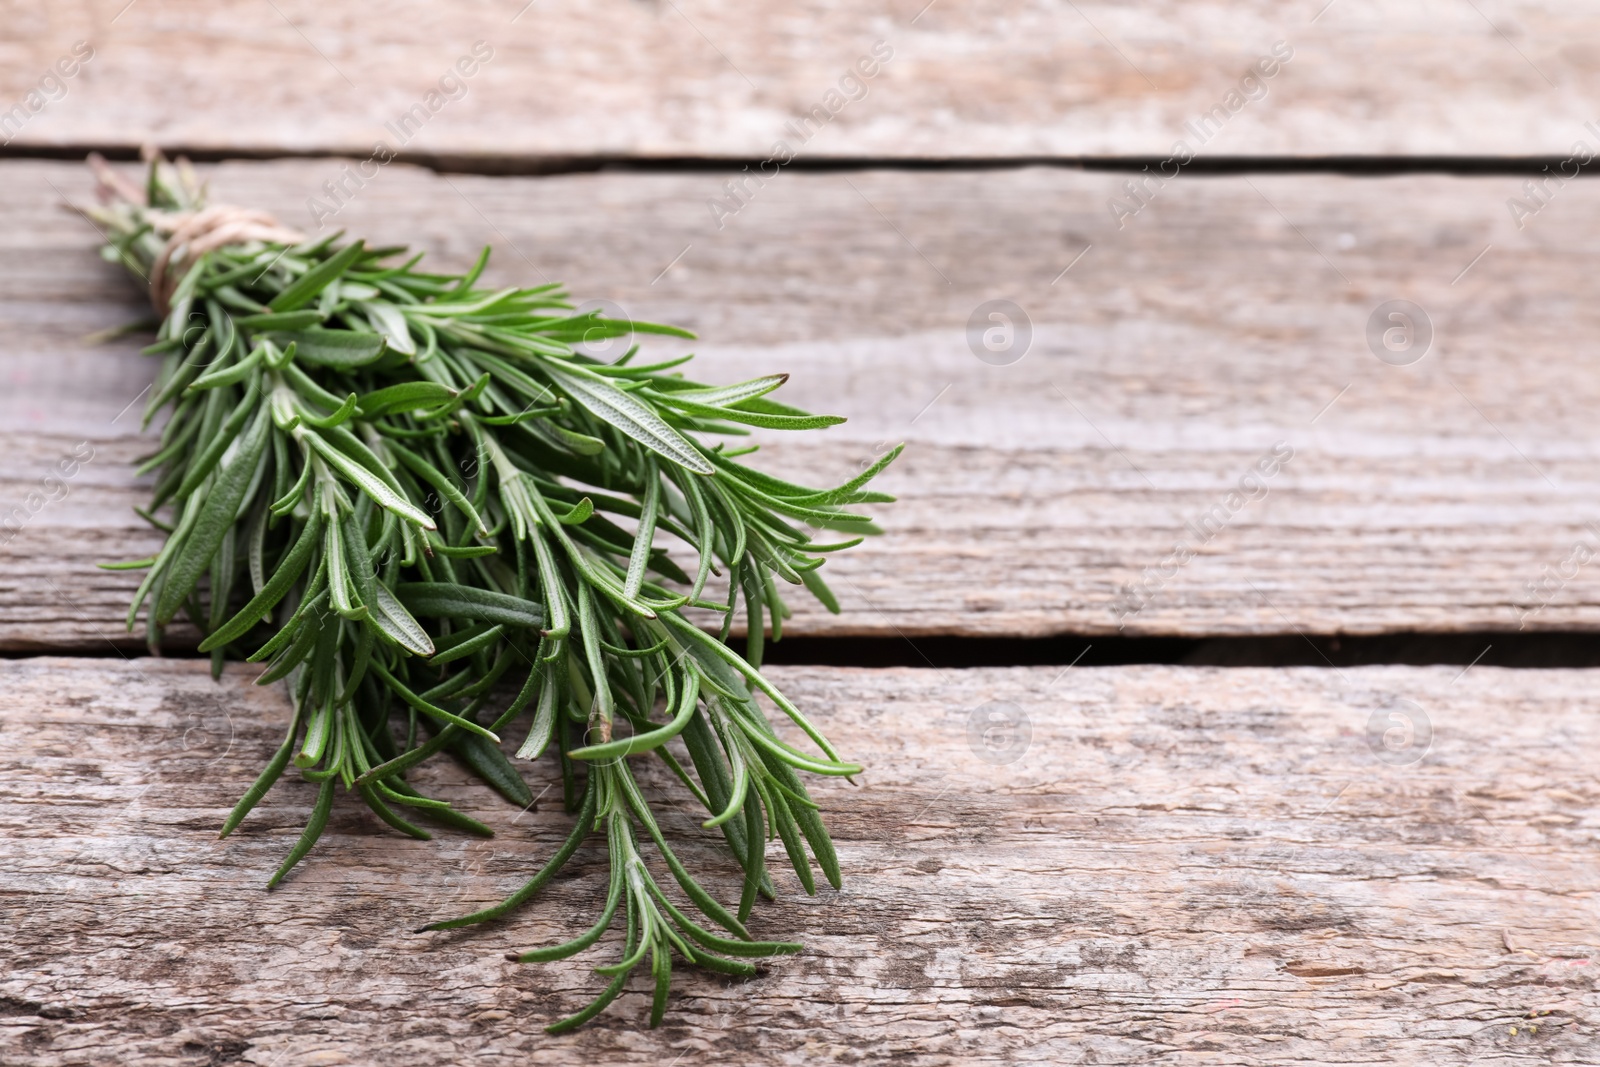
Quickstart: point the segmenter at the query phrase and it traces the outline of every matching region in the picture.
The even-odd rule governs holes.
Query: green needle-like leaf
[[[638,400],[612,385],[603,378],[574,370],[562,370],[546,365],[546,373],[574,400],[602,420],[651,450],[698,474],[710,475],[714,470],[699,451],[674,430],[655,412]]]
[[[543,625],[543,614],[537,604],[508,594],[456,584],[440,583],[405,583],[396,587],[395,594],[413,611],[419,614],[437,617],[480,620],[508,626],[537,629]]]
[[[292,331],[274,331],[271,336],[280,347],[295,344],[295,358],[303,363],[340,370],[352,370],[375,363],[385,352],[386,344],[382,335],[313,328]]]
[[[315,266],[277,294],[267,305],[274,312],[282,313],[295,311],[313,299],[354,264],[361,256],[364,250],[362,242],[357,241]]]

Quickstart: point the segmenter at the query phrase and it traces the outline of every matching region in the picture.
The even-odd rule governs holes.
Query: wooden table
[[[1,1064],[881,1062],[1600,1063],[1599,698],[1591,670],[1459,664],[1335,666],[1337,639],[1477,641],[1515,630],[1570,650],[1600,624],[1600,452],[1593,433],[1600,195],[1575,159],[1600,152],[1600,20],[1569,5],[1159,4],[808,4],[796,10],[686,1],[364,6],[122,1],[8,10],[0,57],[0,351],[0,694]],[[427,768],[429,788],[503,830],[494,841],[403,841],[341,802],[322,850],[277,891],[261,885],[299,826],[309,787],[285,782],[225,844],[214,829],[282,732],[287,707],[240,666],[214,684],[198,659],[147,656],[120,624],[134,576],[93,568],[159,543],[139,518],[137,404],[154,371],[135,339],[85,340],[140,313],[139,296],[60,202],[87,196],[86,149],[128,159],[148,139],[204,160],[216,197],[418,248],[457,269],[493,242],[493,280],[563,279],[578,296],[693,328],[708,377],[788,370],[794,402],[850,416],[844,427],[768,446],[769,469],[836,481],[897,440],[910,446],[886,477],[885,535],[828,564],[844,614],[799,607],[790,634],[922,667],[775,666],[774,675],[869,773],[818,788],[846,866],[846,889],[808,899],[789,877],[757,925],[808,945],[745,984],[684,971],[662,1029],[645,1031],[642,995],[565,1038],[540,1032],[594,989],[590,963],[512,965],[503,953],[567,935],[596,900],[594,855],[509,922],[459,935],[408,932],[514,889],[570,825],[556,804],[517,816],[443,763]],[[1143,638],[1303,639],[1317,667],[1089,666]],[[993,662],[1039,637],[1066,651],[1049,666],[951,669],[921,650],[982,638]],[[989,301],[1020,307],[1029,336],[996,353],[980,343]],[[1428,330],[1382,342],[1392,301],[1421,308]],[[689,854],[722,863],[686,808],[668,816]],[[84,459],[62,486],[43,479],[63,456]],[[998,751],[981,734],[995,713],[1012,728]]]

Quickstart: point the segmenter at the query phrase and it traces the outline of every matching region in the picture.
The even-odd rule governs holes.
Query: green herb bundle
[[[610,879],[597,920],[575,940],[515,957],[529,962],[573,956],[620,927],[621,960],[596,969],[611,980],[591,1005],[550,1029],[577,1027],[615,999],[640,965],[654,977],[653,1026],[663,1014],[674,958],[730,974],[753,974],[753,959],[799,949],[798,944],[753,940],[745,924],[758,895],[772,896],[765,845],[779,838],[803,887],[814,892],[813,861],[835,888],[841,878],[832,843],[800,773],[847,776],[858,772],[759,670],[764,630],[778,640],[787,610],[779,585],[802,586],[834,612],[838,607],[817,568],[876,528],[849,506],[892,499],[864,488],[898,450],[835,489],[817,490],[773,478],[737,460],[752,449],[705,442],[752,428],[807,430],[839,423],[771,400],[782,374],[721,387],[692,382],[675,369],[689,358],[637,363],[638,345],[610,365],[584,354],[584,345],[637,333],[690,337],[680,329],[575,313],[558,287],[480,288],[488,249],[465,275],[422,272],[404,249],[301,238],[260,213],[206,205],[192,170],[154,158],[142,189],[95,160],[101,204],[85,211],[109,239],[102,253],[148,282],[162,322],[148,353],[163,360],[145,423],[170,406],[158,449],[140,468],[157,474],[148,520],[168,533],[156,557],[113,566],[144,571],[127,623],[143,614],[152,645],[181,613],[200,630],[217,672],[229,653],[268,664],[258,684],[286,683],[294,719],[280,748],[223,824],[228,835],[291,765],[318,787],[304,831],[268,884],[276,884],[315,846],[341,786],[399,833],[428,838],[418,819],[485,836],[491,829],[408,785],[406,772],[433,755],[450,752],[513,804],[534,800],[498,736],[519,720],[529,723],[517,760],[558,759],[566,805],[578,818],[569,838],[522,889],[498,906],[430,928],[458,927],[501,916],[536,894],[593,834],[609,853]],[[633,758],[657,758],[704,808],[744,873],[738,902],[719,903],[673,854],[633,769]],[[774,730],[756,696],[762,693],[810,742],[797,748]],[[710,635],[682,614],[690,606],[722,614],[722,634]],[[681,568],[657,542],[666,533],[693,549],[694,565]],[[725,643],[741,601],[747,637],[743,656]],[[707,598],[710,575],[725,575],[726,602]]]

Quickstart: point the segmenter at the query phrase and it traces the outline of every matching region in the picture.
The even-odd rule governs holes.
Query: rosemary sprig
[[[893,499],[865,488],[898,449],[839,487],[822,491],[776,479],[736,460],[745,451],[705,441],[749,428],[809,430],[841,422],[773,401],[783,374],[720,387],[683,378],[679,360],[636,364],[637,346],[610,365],[574,346],[636,333],[693,336],[675,328],[575,313],[559,287],[481,288],[488,248],[465,275],[426,273],[401,249],[300,238],[259,213],[207,206],[192,170],[154,157],[141,190],[95,159],[101,204],[85,212],[109,235],[103,254],[149,282],[163,322],[147,353],[163,360],[145,422],[171,407],[158,447],[140,469],[158,472],[148,517],[169,535],[155,558],[114,565],[146,571],[127,618],[132,629],[142,610],[152,646],[181,613],[199,628],[216,672],[230,653],[268,664],[258,683],[286,682],[295,711],[285,740],[222,826],[230,834],[291,764],[319,788],[304,832],[268,883],[275,884],[314,848],[341,785],[398,832],[428,838],[416,819],[486,836],[491,829],[411,787],[406,772],[436,753],[450,752],[513,804],[532,804],[525,780],[499,747],[500,733],[528,712],[519,760],[554,754],[576,824],[568,841],[521,890],[496,907],[431,927],[440,930],[500,917],[533,896],[592,835],[604,842],[612,872],[598,922],[573,941],[513,957],[528,961],[560,959],[596,944],[622,914],[622,959],[597,970],[611,981],[589,1007],[550,1029],[576,1027],[606,1007],[641,965],[654,977],[653,1026],[665,1010],[673,957],[728,974],[753,973],[751,961],[800,946],[753,939],[746,927],[757,895],[773,896],[764,847],[778,837],[806,891],[814,893],[813,860],[835,888],[841,877],[830,839],[799,772],[843,776],[859,773],[759,671],[765,630],[777,641],[788,610],[777,582],[804,587],[834,612],[838,605],[818,572],[826,556],[877,530],[850,506]],[[631,768],[635,757],[657,757],[704,807],[744,872],[739,902],[730,910],[703,888],[673,853]],[[809,752],[782,739],[755,695],[760,692],[809,739]],[[694,547],[694,573],[681,569],[656,540],[666,532]],[[721,637],[704,632],[682,614],[689,606],[722,613]],[[742,657],[724,642],[742,597],[748,637]],[[711,575],[727,575],[727,601],[707,599]],[[489,719],[497,690],[512,683],[518,695]],[[646,845],[671,877],[663,884],[645,858]],[[810,530],[840,531],[844,539],[822,544]]]

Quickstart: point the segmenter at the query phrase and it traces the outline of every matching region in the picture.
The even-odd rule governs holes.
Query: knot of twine
[[[207,252],[229,245],[256,241],[292,245],[304,242],[306,236],[283,225],[268,212],[217,203],[197,211],[175,213],[151,211],[145,216],[156,233],[168,235],[164,245],[152,264],[149,280],[150,295],[153,306],[163,317],[169,313],[172,294],[183,275],[182,268]]]

